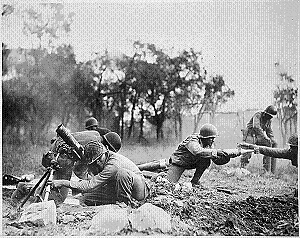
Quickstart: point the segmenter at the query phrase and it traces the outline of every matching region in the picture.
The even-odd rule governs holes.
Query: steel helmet
[[[110,150],[114,152],[118,152],[120,150],[121,146],[121,139],[119,135],[115,132],[109,132],[104,135],[103,136],[104,141],[108,144]]]
[[[296,134],[292,134],[289,138],[287,144],[291,146],[298,146],[298,135]]]
[[[107,150],[105,146],[101,143],[98,141],[89,141],[84,147],[84,154],[86,158],[88,164],[91,164],[104,154]]]
[[[98,126],[98,122],[96,118],[92,117],[88,119],[87,119],[85,123],[85,128],[87,129],[93,126]]]
[[[273,117],[274,116],[277,114],[277,109],[273,106],[271,105],[267,107],[264,112],[269,115]]]
[[[205,138],[216,137],[218,136],[218,132],[216,127],[214,125],[210,124],[204,124],[200,129],[200,138]]]

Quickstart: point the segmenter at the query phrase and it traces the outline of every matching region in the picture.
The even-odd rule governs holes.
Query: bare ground
[[[281,236],[299,236],[299,228],[298,197],[293,195],[297,184],[297,174],[286,175],[279,178],[273,175],[253,173],[243,176],[232,173],[229,168],[225,167],[219,170],[214,169],[205,172],[201,179],[201,185],[190,190],[183,188],[178,191],[174,191],[174,186],[164,181],[151,181],[152,187],[152,194],[146,201],[162,208],[172,216],[172,232],[165,234],[159,231],[150,229],[143,232],[138,232],[129,227],[113,235],[140,235],[172,235],[176,236],[195,235],[221,235],[242,236],[246,235]],[[2,188],[2,235],[7,236],[25,235],[34,236],[77,236],[86,235],[92,218],[97,212],[97,207],[83,207],[78,205],[62,204],[57,208],[57,225],[45,226],[36,222],[18,223],[19,213],[15,205],[9,200],[13,190]],[[192,175],[192,171],[186,171],[181,182],[189,181]],[[137,203],[135,209],[142,204]]]

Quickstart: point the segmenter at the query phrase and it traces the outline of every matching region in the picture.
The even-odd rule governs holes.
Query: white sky
[[[174,53],[181,49],[193,48],[203,52],[205,62],[209,73],[217,73],[223,75],[225,81],[236,93],[234,100],[227,104],[225,109],[234,110],[244,110],[250,108],[264,108],[273,101],[273,91],[278,80],[274,64],[277,60],[297,81],[299,77],[299,61],[298,57],[299,51],[299,34],[298,19],[299,5],[298,0],[257,1],[248,1],[175,1],[128,1],[82,2],[76,1],[71,4],[69,0],[65,5],[65,10],[75,12],[75,16],[69,36],[59,40],[71,44],[74,48],[78,61],[85,61],[90,59],[93,52],[101,52],[106,48],[115,55],[130,51],[134,40],[139,40],[145,43],[153,43],[158,46],[169,49],[174,46]],[[27,38],[21,33],[22,23],[17,16],[11,16],[6,24],[2,24],[3,36],[3,42],[7,43],[9,47],[31,47],[35,40]]]

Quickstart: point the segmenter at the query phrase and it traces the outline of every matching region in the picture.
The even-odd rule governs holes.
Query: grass
[[[11,174],[16,176],[20,176],[22,175],[31,173],[36,174],[42,174],[43,168],[41,164],[42,158],[43,153],[45,153],[50,149],[45,146],[18,146],[10,144],[3,144],[2,153],[2,174]]]
[[[37,175],[41,175],[43,172],[43,168],[41,164],[43,153],[46,153],[50,148],[46,146],[19,146],[8,144],[3,144],[2,153],[2,174],[6,173],[18,176],[30,173]],[[125,143],[119,153],[131,159],[134,163],[139,164],[146,162],[168,158],[176,148],[177,144],[163,142],[161,143],[156,143],[146,146],[145,145]],[[291,165],[290,161],[282,159],[277,159],[277,169],[275,174],[278,178],[289,179],[288,177],[292,174],[297,174],[297,169]],[[263,174],[264,172],[262,168],[262,155],[253,155],[247,168],[252,173]],[[233,159],[225,166],[236,167],[240,167],[240,158],[238,157]],[[211,167],[220,170],[223,166],[217,166],[212,163]]]

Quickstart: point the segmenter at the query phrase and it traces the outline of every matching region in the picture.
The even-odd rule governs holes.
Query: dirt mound
[[[208,190],[200,186],[192,189],[184,188],[179,191],[174,191],[174,186],[164,181],[162,182],[154,183],[152,187],[152,194],[148,201],[155,205],[160,207],[169,212],[173,218],[179,218],[174,220],[181,220],[181,225],[175,226],[174,235],[229,235],[233,236],[248,235],[289,236],[298,236],[299,232],[298,215],[298,198],[293,196],[293,193],[285,195],[270,197],[263,196],[256,198],[249,196],[246,199],[234,200],[232,196],[233,192],[229,190],[222,189]]]
[[[298,211],[298,198],[293,195],[294,182],[288,182],[268,176],[260,176],[252,175],[241,179],[217,172],[212,171],[204,174],[201,185],[196,187],[188,187],[184,183],[190,181],[190,174],[186,174],[183,178],[180,188],[167,182],[163,177],[152,179],[151,184],[151,196],[145,201],[162,208],[171,215],[172,231],[167,234],[172,236],[181,235],[207,235],[256,236],[260,235],[269,236],[299,236]],[[84,235],[89,228],[91,220],[97,213],[97,207],[83,207],[78,205],[62,204],[57,208],[57,226],[42,226],[30,223],[22,224],[17,223],[19,216],[15,205],[9,199],[13,191],[3,188],[2,212],[3,218],[3,235],[22,235],[39,236],[48,235],[61,236]],[[162,232],[149,230],[138,233],[130,228],[113,235],[155,235],[162,234]],[[135,206],[136,209],[143,204],[138,202]]]

